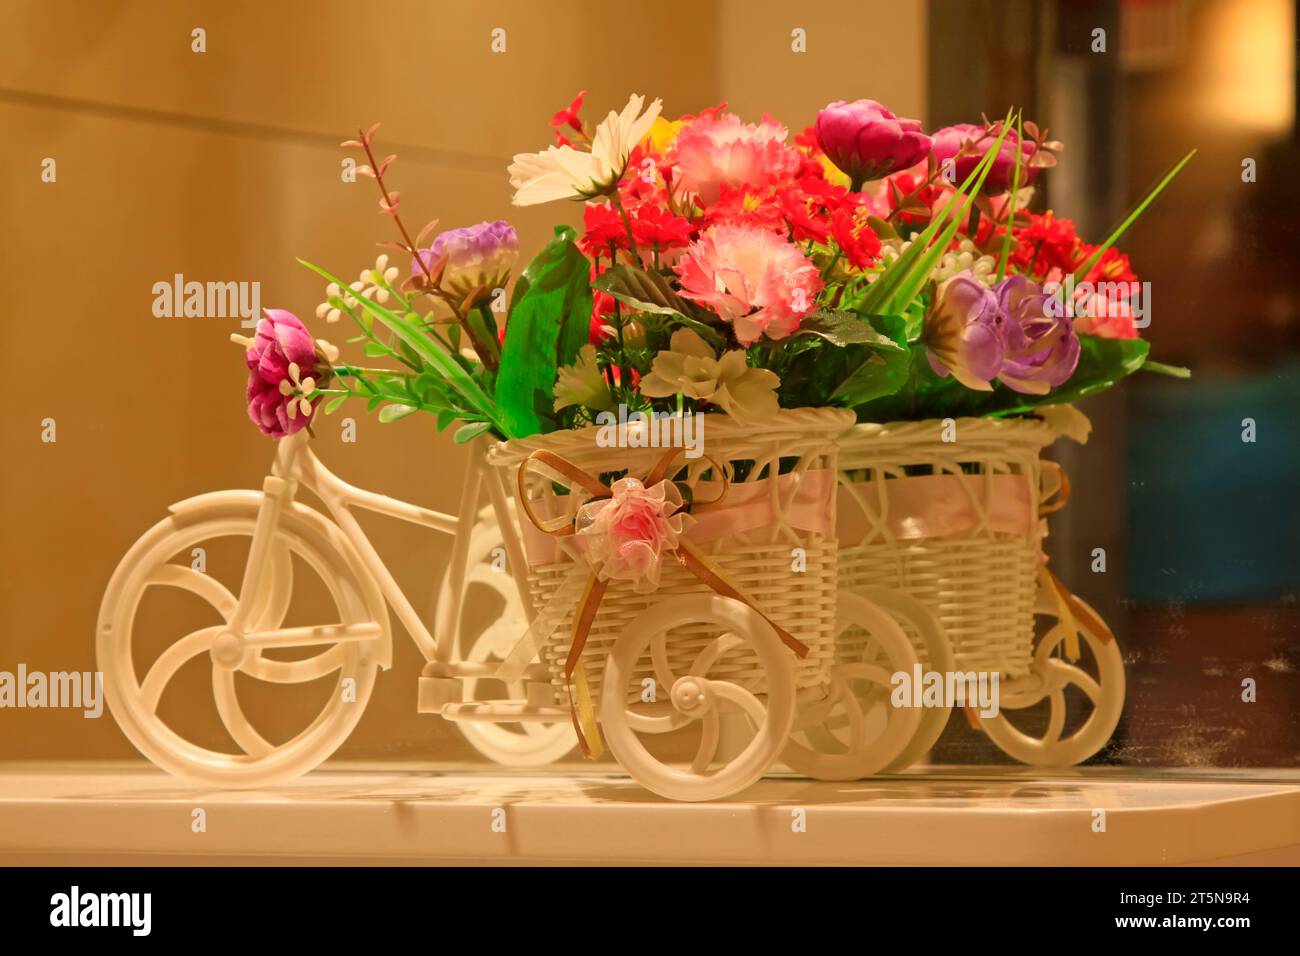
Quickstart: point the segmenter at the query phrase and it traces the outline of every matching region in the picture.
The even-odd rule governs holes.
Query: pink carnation
[[[764,187],[792,177],[801,166],[800,152],[786,145],[787,129],[766,116],[759,125],[746,124],[733,114],[706,113],[693,120],[678,133],[672,152],[678,177],[684,188],[699,195],[706,206],[717,200],[723,187]]]
[[[771,339],[785,339],[797,329],[802,318],[817,309],[817,297],[824,286],[817,269],[799,248],[770,230],[751,226],[722,224],[707,228],[675,267],[683,296],[714,310],[723,320],[733,324],[738,341],[747,346],[765,335]]]

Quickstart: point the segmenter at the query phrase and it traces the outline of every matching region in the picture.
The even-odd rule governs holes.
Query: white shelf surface
[[[1265,781],[1247,776],[1142,777],[1130,772],[1088,768],[1049,776],[991,768],[933,771],[843,784],[771,777],[726,803],[682,804],[659,800],[623,777],[593,774],[514,774],[497,768],[438,772],[368,768],[342,769],[337,764],[291,785],[256,791],[214,791],[194,788],[159,772],[102,765],[0,769],[0,864],[246,864],[250,863],[535,864],[573,863],[678,864],[1085,865],[1300,864],[1300,773],[1275,771]],[[206,832],[194,832],[195,809],[204,810]],[[1105,833],[1094,830],[1095,810],[1105,810]],[[795,831],[796,810],[803,810],[806,831]]]

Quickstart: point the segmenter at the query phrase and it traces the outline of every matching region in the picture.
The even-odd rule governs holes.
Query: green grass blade
[[[1011,190],[1008,196],[1008,209],[1006,229],[1004,236],[1002,252],[1000,258],[997,279],[999,283],[1005,278],[1010,252],[1012,228],[1014,222],[1016,197],[1019,189],[1021,162],[1023,151],[1021,146],[1023,142],[1022,123],[1022,114],[1017,113],[1017,145]]]
[[[1174,166],[1116,228],[1107,239],[1076,271],[1073,278],[1076,284],[1083,280],[1100,259],[1144,212],[1196,154],[1197,150],[1192,149]]]
[[[889,301],[889,311],[900,312],[916,295],[928,280],[935,266],[944,254],[967,215],[970,207],[993,166],[1003,141],[1010,129],[1009,117],[1003,124],[1002,131],[984,158],[982,169],[977,165],[978,175],[973,171],[967,182],[974,181],[974,186],[964,197],[960,212],[951,219],[938,240],[929,248],[918,262],[917,267],[910,271],[905,281],[895,292]]]
[[[894,293],[912,273],[914,265],[927,250],[931,240],[948,222],[957,206],[961,203],[961,209],[956,214],[956,222],[960,222],[968,207],[966,197],[983,182],[982,176],[976,183],[976,176],[985,172],[994,162],[1003,137],[1009,126],[1012,111],[1008,111],[1003,123],[1003,132],[992,149],[987,152],[937,217],[920,233],[913,239],[908,249],[879,277],[873,282],[861,305],[862,309],[869,313],[880,313],[890,311],[885,305],[898,300]]]

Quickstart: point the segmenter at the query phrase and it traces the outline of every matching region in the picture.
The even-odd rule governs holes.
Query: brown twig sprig
[[[452,312],[456,322],[465,333],[476,354],[486,369],[495,373],[499,365],[495,352],[481,337],[467,316],[484,290],[478,287],[461,299],[442,289],[442,277],[446,262],[446,256],[431,264],[420,253],[420,248],[438,226],[436,219],[425,225],[413,242],[399,214],[401,194],[389,190],[384,181],[384,175],[397,156],[391,153],[379,163],[373,150],[373,137],[380,124],[376,123],[367,130],[358,129],[358,139],[342,142],[341,147],[362,149],[368,162],[357,167],[356,173],[375,179],[380,192],[380,212],[392,218],[402,238],[402,242],[383,241],[378,245],[410,255],[422,272],[402,284],[403,291],[414,289],[445,303]]]

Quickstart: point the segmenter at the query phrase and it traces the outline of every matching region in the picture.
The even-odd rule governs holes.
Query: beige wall
[[[258,486],[274,449],[244,417],[242,356],[227,340],[237,320],[152,317],[152,286],[180,271],[187,279],[260,281],[264,306],[284,306],[311,320],[321,284],[293,260],[300,255],[350,277],[369,263],[389,223],[376,214],[372,183],[342,183],[337,143],[359,125],[382,119],[381,142],[400,156],[392,174],[412,222],[436,216],[448,227],[501,216],[517,223],[525,250],[538,249],[555,220],[577,221],[577,205],[513,211],[504,169],[512,152],[546,145],[548,116],[580,88],[590,88],[589,117],[620,103],[630,90],[662,95],[669,113],[695,111],[724,98],[751,118],[767,108],[797,131],[827,99],[875,96],[916,117],[924,114],[923,4],[822,3],[793,15],[786,4],[663,0],[643,3],[523,2],[233,2],[9,0],[0,32],[0,189],[0,275],[6,298],[0,329],[6,371],[0,471],[0,670],[89,670],[99,598],[119,557],[175,500],[210,489]],[[338,472],[360,485],[435,507],[453,510],[465,457],[422,416],[383,426],[357,409],[357,443],[341,444],[336,419],[323,421],[315,448]],[[341,754],[354,757],[460,757],[468,753],[451,727],[413,711],[420,657],[399,630],[394,670],[382,677],[366,716]],[[0,712],[0,759],[131,757],[135,753],[109,717],[91,722],[70,711],[4,710]],[[445,558],[445,543],[426,532],[371,523],[377,545],[422,610]],[[790,29],[808,29],[808,54],[790,53]],[[507,53],[490,53],[490,30],[507,29]],[[207,30],[207,53],[191,53],[191,29]],[[57,443],[39,440],[44,418],[57,421]],[[41,182],[41,161],[57,161],[57,183]],[[201,676],[188,675],[185,690],[206,694]]]

